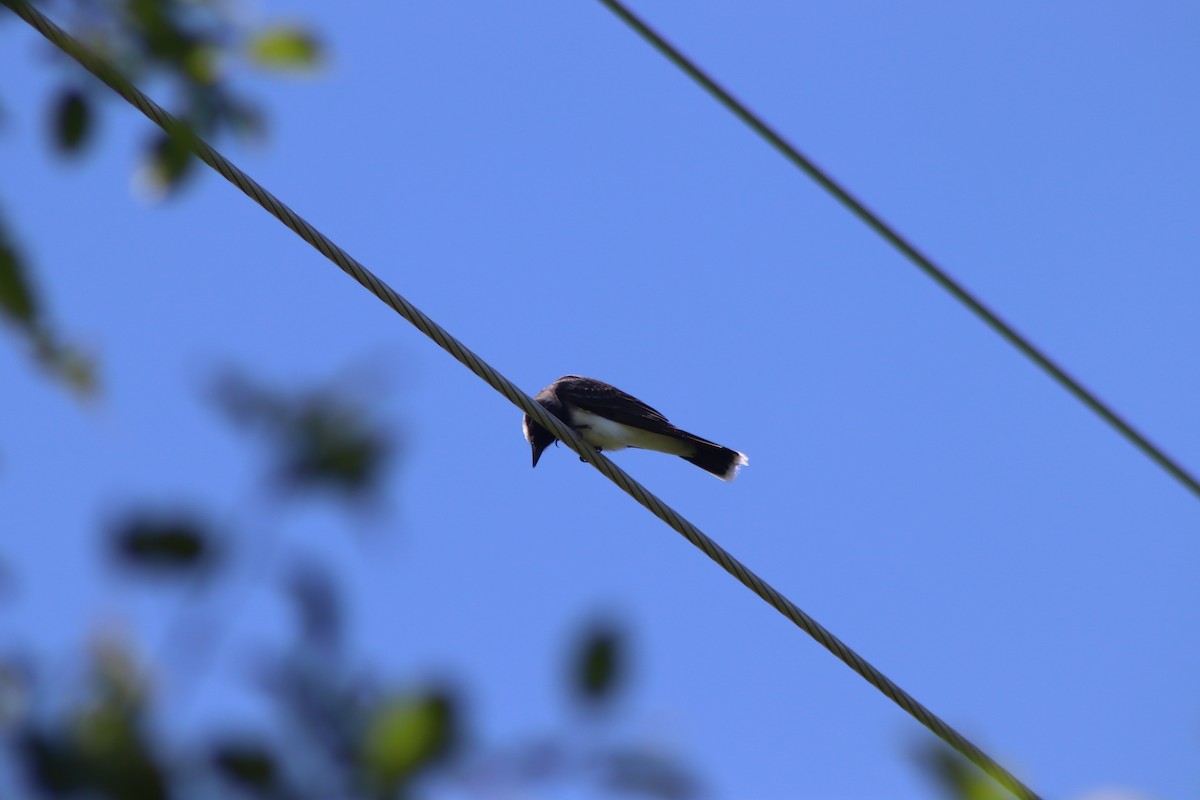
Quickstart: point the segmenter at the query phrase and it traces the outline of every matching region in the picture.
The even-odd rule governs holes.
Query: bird
[[[613,451],[628,448],[640,448],[676,455],[726,481],[732,481],[741,467],[749,463],[746,455],[675,427],[659,412],[643,402],[611,385],[595,379],[567,374],[541,390],[534,398],[543,408],[580,434],[586,442],[600,451]],[[525,413],[523,421],[523,432],[532,449],[532,466],[536,467],[542,454],[558,438]]]

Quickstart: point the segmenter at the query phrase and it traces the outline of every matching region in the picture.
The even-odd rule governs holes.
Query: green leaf
[[[248,56],[260,66],[268,69],[285,70],[313,69],[317,66],[321,56],[320,44],[312,33],[299,27],[280,25],[265,30],[252,37],[248,44]]]
[[[448,754],[454,743],[456,722],[452,698],[446,694],[437,692],[424,695],[399,697],[388,701],[377,710],[367,725],[362,743],[362,764],[366,782],[386,795],[394,792],[420,769]]]
[[[212,754],[212,762],[217,771],[230,781],[252,791],[266,794],[277,784],[278,770],[274,756],[263,746],[248,742],[226,742],[217,745]]]
[[[72,346],[64,344],[54,339],[52,334],[46,331],[37,331],[34,336],[37,355],[39,360],[46,369],[62,381],[79,396],[86,397],[94,395],[98,389],[97,364],[90,355]]]
[[[71,154],[78,152],[86,142],[91,129],[92,116],[89,101],[83,93],[76,89],[67,89],[60,93],[56,101],[53,114],[54,140],[56,145],[61,152]]]
[[[93,359],[83,352],[60,342],[53,331],[41,323],[38,301],[27,276],[25,266],[20,254],[12,244],[0,218],[0,316],[7,318],[18,326],[32,348],[33,353],[42,366],[81,396],[93,395],[97,387],[96,365]]]
[[[216,556],[216,548],[209,533],[203,524],[184,515],[156,515],[144,514],[127,520],[114,529],[111,541],[113,555],[122,566],[161,574],[176,575],[205,569],[211,566]]]
[[[323,484],[350,492],[363,491],[373,486],[388,453],[386,441],[371,428],[358,412],[333,398],[315,397],[298,409],[288,433],[290,449],[286,471],[287,477],[298,485]]]
[[[69,741],[59,733],[35,728],[30,728],[19,733],[14,741],[14,752],[24,766],[34,785],[48,797],[58,797],[77,792],[88,784],[90,778],[83,760]]]
[[[0,219],[0,312],[23,327],[30,328],[35,324],[38,314],[38,307],[35,295],[27,279],[25,267],[20,255],[8,237],[2,221]]]
[[[90,785],[96,789],[94,796],[143,800],[169,800],[168,776],[158,759],[151,742],[143,736],[137,712],[116,699],[106,698],[104,703],[81,712],[73,722],[73,743],[84,760]]]
[[[202,43],[198,43],[188,49],[181,66],[183,74],[199,87],[207,87],[218,83],[220,72],[220,59],[221,53],[218,48]]]
[[[919,754],[919,760],[940,785],[946,797],[955,800],[1002,800],[1010,796],[1001,786],[964,758],[957,753],[938,743],[931,746]]]
[[[229,372],[217,384],[216,397],[236,422],[257,426],[274,440],[279,476],[286,487],[305,490],[315,486],[333,490],[350,500],[368,499],[379,484],[395,449],[386,432],[361,405],[341,390],[316,389],[287,393],[264,387],[236,372]]]
[[[151,180],[162,190],[174,189],[189,171],[193,164],[192,153],[180,137],[174,137],[164,133],[157,137],[149,152],[150,160],[149,164]]]
[[[602,625],[596,627],[587,634],[577,654],[574,664],[574,684],[576,691],[584,701],[599,702],[609,699],[623,674],[622,645],[619,632],[611,626]]]

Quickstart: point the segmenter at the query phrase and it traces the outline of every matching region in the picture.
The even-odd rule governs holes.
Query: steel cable
[[[549,430],[604,475],[814,639],[929,730],[1022,799],[1039,800],[1037,795],[962,735],[938,717],[697,528],[583,440],[520,389],[298,215],[130,83],[121,74],[23,0],[0,0],[42,35],[81,64],[168,133],[183,140],[197,156],[371,292],[502,395]]]
[[[598,0],[607,8],[802,171],[957,300],[1180,483],[1193,495],[1200,499],[1200,481],[1179,462],[1164,451],[1006,321],[821,168],[678,49],[618,0]]]

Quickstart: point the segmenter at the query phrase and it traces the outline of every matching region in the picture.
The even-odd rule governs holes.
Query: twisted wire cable
[[[546,411],[519,388],[298,215],[130,83],[121,74],[23,0],[0,0],[42,35],[81,64],[169,134],[180,137],[197,156],[371,292],[502,395],[550,431],[615,484],[814,639],[929,730],[1023,800],[1039,800],[1038,796],[989,756],[951,727],[679,514],[580,438],[575,432]]]
[[[983,302],[815,163],[672,44],[618,0],[598,0],[606,7],[750,128],[814,181],[958,301],[1182,485],[1190,493],[1200,499],[1200,480],[1130,423]]]

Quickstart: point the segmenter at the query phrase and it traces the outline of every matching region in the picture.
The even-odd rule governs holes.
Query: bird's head
[[[531,445],[532,453],[532,464],[535,468],[545,449],[557,440],[552,434],[526,414],[523,421],[524,436]]]

